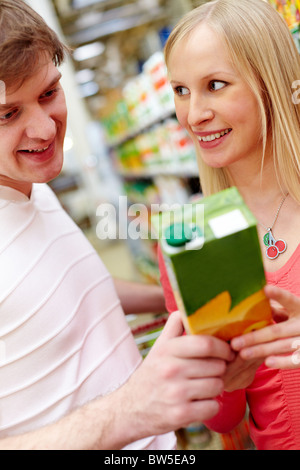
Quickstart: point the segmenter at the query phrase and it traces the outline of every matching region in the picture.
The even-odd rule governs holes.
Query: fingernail
[[[238,350],[242,349],[245,344],[244,340],[242,339],[244,338],[235,338],[232,340],[232,344],[231,344],[233,348],[234,349]]]
[[[275,365],[275,360],[272,358],[267,358],[265,361],[265,365],[270,368],[273,368]]]
[[[241,353],[241,354],[243,358],[243,359],[247,359],[247,360],[252,358],[253,356],[253,350],[251,349],[244,349]]]

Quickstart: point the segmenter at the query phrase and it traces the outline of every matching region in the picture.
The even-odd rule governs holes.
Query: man
[[[143,364],[128,326],[113,281],[96,253],[73,222],[62,209],[56,198],[46,183],[56,177],[62,168],[67,112],[58,67],[64,58],[65,48],[41,18],[21,0],[0,0],[0,81],[5,84],[5,94],[0,103],[0,333],[1,348],[0,371],[0,448],[5,449],[171,449],[175,446],[174,430],[193,422],[210,418],[218,412],[218,404],[214,399],[223,389],[222,375],[232,354],[228,345],[213,338],[182,336],[183,329],[180,317],[174,314]],[[122,304],[127,304],[123,289],[121,296]]]

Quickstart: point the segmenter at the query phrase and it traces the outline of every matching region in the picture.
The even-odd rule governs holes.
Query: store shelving
[[[193,192],[188,180],[198,178],[198,172],[194,145],[187,132],[179,123],[175,114],[173,91],[169,83],[163,52],[156,52],[146,61],[140,74],[129,81],[124,87],[122,92],[106,117],[101,120],[106,132],[107,145],[109,149],[112,165],[122,180],[125,193],[128,197],[128,204],[142,203],[148,207],[149,211],[145,217],[143,230],[148,230],[151,225],[150,217],[153,213],[153,204],[158,205],[158,210],[165,210],[169,206],[175,203],[186,204]],[[151,239],[150,235],[137,240],[128,240],[135,261],[138,267],[148,279],[158,282],[159,278],[156,255],[157,241]]]
[[[296,45],[300,53],[300,5],[299,0],[268,0],[270,4],[272,4],[277,10],[285,20],[293,36]]]

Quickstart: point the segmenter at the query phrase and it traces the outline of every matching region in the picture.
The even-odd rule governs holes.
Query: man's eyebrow
[[[52,87],[54,85],[62,78],[62,74],[60,73],[58,73],[58,74],[50,83],[45,89],[45,91]]]
[[[10,103],[0,104],[0,112],[3,111],[10,109],[19,105],[18,104],[17,102],[14,102]]]
[[[41,94],[45,93],[48,90],[53,86],[62,78],[62,74],[60,73],[59,72],[51,81],[44,89],[44,90]],[[3,111],[16,107],[21,103],[18,102],[8,102],[2,105],[0,101],[0,112]]]

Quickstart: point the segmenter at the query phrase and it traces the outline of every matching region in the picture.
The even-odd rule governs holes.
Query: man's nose
[[[46,141],[51,139],[55,136],[56,130],[56,126],[55,122],[49,113],[44,109],[40,106],[36,106],[34,110],[31,110],[28,114],[26,128],[26,136],[30,139],[38,139]]]

